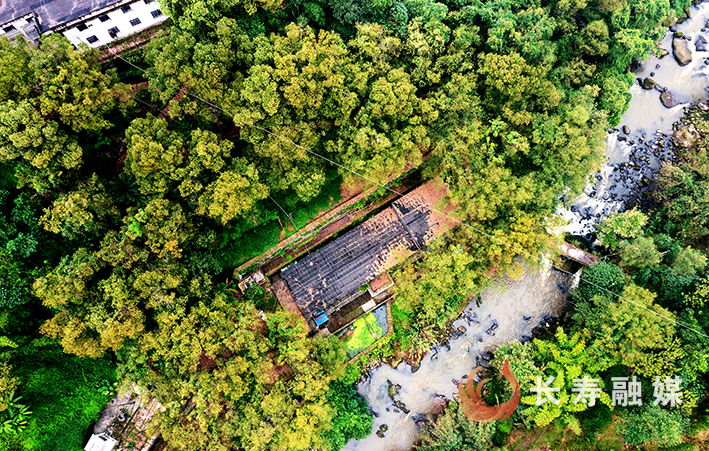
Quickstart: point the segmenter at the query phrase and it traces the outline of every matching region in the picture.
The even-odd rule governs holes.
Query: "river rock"
[[[383,438],[385,437],[383,432],[381,430],[377,430],[376,433],[376,434],[379,438]]]
[[[383,432],[387,432],[388,428],[389,427],[385,424],[381,424],[383,425],[380,425],[379,430]]]
[[[630,133],[630,128],[626,125],[625,124],[622,128],[624,134],[629,135]]]
[[[656,84],[656,82],[650,78],[648,77],[643,80],[642,85],[643,89],[648,90],[652,90]]]
[[[685,66],[692,61],[692,57],[691,52],[688,47],[686,40],[675,37],[672,42],[673,53],[676,60],[680,66]]]
[[[395,403],[396,407],[397,407],[406,414],[410,413],[410,412],[406,407],[404,403],[400,401],[396,401]]]
[[[701,35],[699,35],[695,41],[695,45],[696,51],[701,52],[707,52],[708,50],[708,44],[709,44],[706,39]]]
[[[673,94],[669,91],[664,91],[666,92],[661,93],[660,98],[662,104],[667,108],[672,108],[680,104],[680,102],[676,100]]]
[[[424,414],[416,414],[416,415],[412,416],[412,420],[413,420],[419,433],[423,432],[427,424],[427,420]]]
[[[467,332],[467,330],[464,326],[460,326],[456,329],[462,334],[463,334]]]
[[[440,396],[436,396],[433,400],[432,405],[432,413],[436,415],[440,414],[445,408],[446,406],[446,402],[445,398]]]

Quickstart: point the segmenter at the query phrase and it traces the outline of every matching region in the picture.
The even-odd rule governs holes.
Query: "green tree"
[[[622,212],[617,212],[612,214],[597,226],[597,229],[599,241],[613,250],[617,249],[623,240],[628,240],[639,237],[643,235],[643,229],[647,223],[648,219],[646,215],[636,208]]]
[[[532,422],[539,427],[543,427],[557,419],[580,435],[580,425],[574,413],[586,410],[588,406],[586,400],[573,402],[576,396],[571,390],[574,386],[574,379],[580,379],[584,376],[599,380],[598,386],[603,389],[604,385],[599,373],[608,368],[607,364],[595,358],[588,348],[581,334],[577,333],[570,337],[564,332],[563,328],[559,328],[553,340],[548,341],[535,339],[533,343],[535,359],[542,368],[541,380],[544,384],[550,376],[554,378],[549,387],[559,388],[559,392],[553,394],[560,403],[547,402],[539,406],[535,405],[537,400],[537,395],[522,396],[521,402],[531,406],[521,412],[528,422]],[[610,396],[602,390],[599,395],[601,403],[611,406]]]
[[[630,241],[621,241],[618,245],[619,253],[621,258],[619,263],[621,267],[631,269],[642,269],[657,266],[661,261],[661,254],[657,249],[652,238],[640,236]]]
[[[634,368],[638,373],[649,377],[668,373],[672,371],[674,362],[683,355],[674,338],[674,314],[654,303],[656,295],[648,290],[635,285],[629,285],[622,293],[623,299],[607,294],[596,296],[591,300],[590,306],[577,309],[574,318],[582,328],[584,335],[588,337],[589,350],[599,362],[604,362],[608,367],[621,362],[629,367]]]
[[[369,435],[371,431],[373,420],[366,401],[358,394],[353,386],[347,386],[337,382],[333,382],[330,386],[327,395],[328,402],[332,405],[334,412],[332,419],[332,430],[327,434],[330,442],[329,449],[335,451],[339,450],[351,439],[362,439]]]
[[[674,446],[680,444],[689,424],[689,419],[676,411],[664,409],[656,405],[635,410],[628,410],[624,412],[618,429],[625,441],[633,446],[639,446],[651,444],[658,446]]]
[[[436,422],[428,426],[421,436],[421,444],[416,446],[416,451],[455,451],[464,449],[478,451],[488,450],[492,448],[491,440],[494,430],[492,423],[476,422],[468,419],[455,403],[450,403],[449,407],[438,418]]]
[[[602,20],[597,20],[588,24],[583,30],[579,38],[579,49],[584,53],[590,56],[603,56],[608,52],[609,48],[608,42],[609,36],[609,31],[606,23]]]

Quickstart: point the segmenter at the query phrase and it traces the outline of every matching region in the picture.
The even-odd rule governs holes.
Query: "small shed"
[[[113,451],[115,447],[118,443],[118,441],[111,437],[107,435],[102,433],[103,434],[93,434],[87,444],[84,448],[85,451]]]
[[[259,269],[243,279],[238,285],[239,289],[245,294],[249,287],[253,285],[259,285],[265,281],[265,277],[262,271]]]

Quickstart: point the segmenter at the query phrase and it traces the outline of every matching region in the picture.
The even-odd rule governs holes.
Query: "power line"
[[[269,199],[271,199],[288,218],[289,218],[295,229],[296,233],[300,231],[299,230],[298,227],[293,218],[292,215],[285,211],[281,206],[272,196],[268,195]],[[305,244],[307,253],[310,255],[310,252],[309,247],[306,242]]]
[[[351,169],[289,139],[260,126],[246,123],[246,126],[259,130],[307,152],[308,153],[350,173],[370,182],[398,196],[409,200],[456,223],[466,227],[480,234],[536,260],[540,261],[544,265],[546,265],[545,261],[540,257],[533,255],[529,252],[519,248],[464,222],[433,208],[425,203],[421,202],[407,194],[400,193],[389,187]],[[688,330],[692,331],[708,339],[709,335],[703,333],[687,325],[659,313],[643,305],[638,303],[598,285],[580,276],[579,280],[587,283],[609,294],[654,314]],[[228,116],[234,118],[226,110],[194,94],[186,92],[185,87],[178,90],[196,99],[211,107],[216,109]],[[147,73],[147,71],[130,62],[107,47],[108,50],[114,55],[140,71]],[[557,266],[552,263],[550,266],[563,273],[573,276],[573,274],[566,270]]]

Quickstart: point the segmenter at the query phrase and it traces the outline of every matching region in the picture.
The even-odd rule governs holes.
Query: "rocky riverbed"
[[[670,161],[674,156],[670,137],[675,129],[675,124],[684,114],[687,107],[707,99],[709,82],[709,4],[705,3],[691,9],[691,18],[667,31],[660,45],[665,56],[652,57],[633,68],[636,81],[629,91],[632,97],[628,111],[624,114],[618,127],[610,130],[606,143],[606,162],[590,181],[581,197],[565,208],[560,208],[557,213],[569,221],[566,232],[590,239],[595,225],[603,218],[615,211],[620,211],[644,199],[663,162]]]
[[[467,376],[472,369],[479,365],[488,366],[496,347],[514,340],[527,341],[549,324],[562,312],[570,292],[576,286],[577,278],[547,267],[537,272],[526,272],[520,280],[504,278],[483,292],[467,305],[460,317],[452,323],[449,340],[435,347],[424,356],[417,368],[402,362],[394,368],[384,363],[368,371],[367,376],[357,387],[358,391],[368,402],[374,418],[372,434],[364,440],[349,442],[344,450],[385,451],[410,450],[422,428],[440,413],[446,402],[456,397],[458,382]]]

